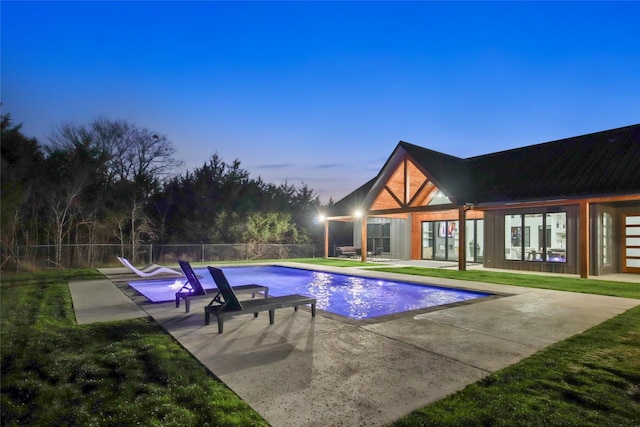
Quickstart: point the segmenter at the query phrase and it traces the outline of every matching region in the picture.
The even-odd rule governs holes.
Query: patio
[[[274,326],[268,324],[267,316],[234,318],[225,324],[225,333],[218,334],[215,325],[205,326],[202,308],[208,301],[195,301],[189,314],[175,307],[175,303],[147,304],[126,285],[126,280],[135,278],[123,274],[123,269],[101,269],[112,281],[100,281],[101,296],[92,298],[92,286],[70,286],[79,323],[95,321],[109,320],[108,311],[112,311],[114,317],[150,315],[211,371],[274,426],[337,425],[384,425],[452,393],[551,344],[581,332],[639,304],[639,300],[443,279],[385,274],[364,269],[311,267],[317,269],[383,277],[401,278],[432,284],[493,292],[503,296],[439,310],[393,316],[377,322],[353,322],[320,312],[313,321],[306,311],[278,310]],[[129,295],[127,305],[121,298]]]

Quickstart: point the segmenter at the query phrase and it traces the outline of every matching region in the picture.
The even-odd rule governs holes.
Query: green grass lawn
[[[143,319],[82,325],[76,324],[67,280],[104,278],[94,270],[61,270],[48,273],[10,275],[3,274],[0,285],[1,393],[1,426],[263,426],[267,424],[260,416],[216,378],[157,324],[149,318]]]
[[[368,262],[364,263],[356,259],[342,258],[301,258],[299,259],[286,260],[288,261],[311,264],[319,265],[323,265],[337,267],[374,267],[382,265],[379,263]]]
[[[546,348],[516,364],[499,371],[451,396],[419,410],[396,422],[392,426],[475,426],[479,425],[512,426],[640,426],[640,307],[637,307],[585,332]]]
[[[403,267],[394,268],[390,267],[383,267],[375,270],[398,273],[454,279],[510,285],[556,290],[623,297],[640,299],[640,284],[607,281],[592,279],[584,279],[569,277],[501,272],[491,272],[480,270],[474,270],[462,271],[433,268]]]
[[[0,282],[1,426],[47,425],[108,426],[233,426],[268,425],[261,417],[219,381],[157,324],[151,318],[84,325],[76,325],[67,281],[103,277],[94,270],[58,270],[53,272],[14,275],[3,274]],[[544,349],[528,358],[396,422],[395,426],[462,426],[477,425],[640,426],[640,306],[582,333]],[[474,271],[461,272],[440,269],[381,268],[398,272],[574,291],[581,286],[584,292],[640,298],[639,285],[545,276]],[[315,260],[319,263],[362,265],[354,260]]]

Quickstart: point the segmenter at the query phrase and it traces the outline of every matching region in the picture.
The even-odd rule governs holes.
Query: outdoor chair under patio
[[[144,278],[154,277],[155,276],[165,274],[177,276],[183,276],[182,273],[172,269],[154,264],[152,264],[142,269],[138,269],[131,264],[126,258],[121,257],[117,257],[120,262],[126,267],[137,275]]]
[[[180,260],[178,262],[187,280],[184,286],[175,294],[176,298],[176,309],[180,306],[180,299],[185,300],[185,312],[190,312],[190,301],[194,299],[213,298],[219,293],[219,289],[210,289],[208,292],[202,285],[189,262]],[[252,297],[255,297],[256,293],[261,292],[264,294],[265,298],[268,297],[269,287],[253,284],[244,285],[234,286],[233,289],[237,294],[252,294]]]
[[[368,256],[370,256],[372,260],[377,258],[381,256],[383,252],[383,247],[377,247],[372,251],[368,251]]]
[[[269,311],[270,324],[274,324],[275,310],[280,308],[293,307],[295,311],[299,311],[297,306],[311,304],[311,316],[315,318],[316,310],[316,299],[296,294],[274,297],[270,297],[263,299],[253,299],[240,302],[234,292],[221,269],[209,266],[208,269],[215,282],[218,287],[219,293],[209,305],[205,307],[205,324],[209,326],[211,314],[217,318],[219,334],[223,332],[224,318],[242,314],[253,313],[254,317],[258,317],[258,312],[263,311]]]

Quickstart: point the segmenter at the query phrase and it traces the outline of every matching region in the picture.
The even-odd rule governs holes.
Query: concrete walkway
[[[90,280],[69,282],[69,288],[71,293],[73,306],[78,324],[84,324],[98,322],[121,320],[144,317],[149,315],[143,310],[109,280],[104,280]]]
[[[250,314],[225,321],[225,333],[218,334],[216,325],[204,326],[203,308],[207,301],[197,300],[192,302],[191,314],[175,308],[175,303],[151,304],[142,302],[120,277],[110,275],[111,269],[100,270],[120,283],[118,291],[127,293],[189,351],[273,426],[382,426],[450,394],[551,344],[579,333],[639,304],[640,300],[554,291],[426,277],[407,276],[358,269],[309,266],[315,269],[375,277],[381,277],[491,292],[500,295],[473,303],[390,316],[376,321],[362,322],[350,321],[322,312],[313,320],[306,308],[296,312],[286,309],[276,311],[276,323],[270,327],[266,313],[255,319]],[[80,286],[72,288],[72,294],[79,291]],[[302,264],[284,264],[298,267]]]

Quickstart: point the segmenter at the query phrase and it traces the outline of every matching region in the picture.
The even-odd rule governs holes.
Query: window
[[[566,262],[566,213],[547,213],[545,217],[545,221],[548,233],[545,240],[546,244],[546,261],[551,262]]]
[[[371,223],[367,224],[367,247],[368,251],[374,252],[382,248],[382,252],[390,252],[390,228],[391,224],[387,222],[388,223]]]
[[[435,221],[433,222],[422,222],[422,258],[427,259],[456,261],[459,259],[460,242],[459,239],[459,221]]]
[[[434,222],[422,222],[422,235],[423,233],[422,242],[422,259],[433,259],[433,251],[434,241],[433,234]]]
[[[543,251],[544,234],[542,231],[544,226],[543,221],[543,214],[524,214],[525,233],[524,246],[523,251],[524,259],[528,261],[542,261]],[[533,235],[533,239],[530,233],[531,229],[539,231]]]
[[[474,219],[472,220],[466,220],[466,231],[465,236],[466,242],[465,246],[467,250],[466,259],[470,262],[483,262],[483,224],[484,224],[483,220]]]
[[[510,260],[520,260],[522,257],[521,251],[522,245],[522,217],[519,215],[512,215],[508,216],[505,216],[505,259]]]
[[[505,215],[505,259],[538,262],[566,262],[566,213],[533,214],[515,215]]]
[[[429,203],[430,206],[435,205],[451,204],[451,202],[448,197],[438,190],[432,199]]]

